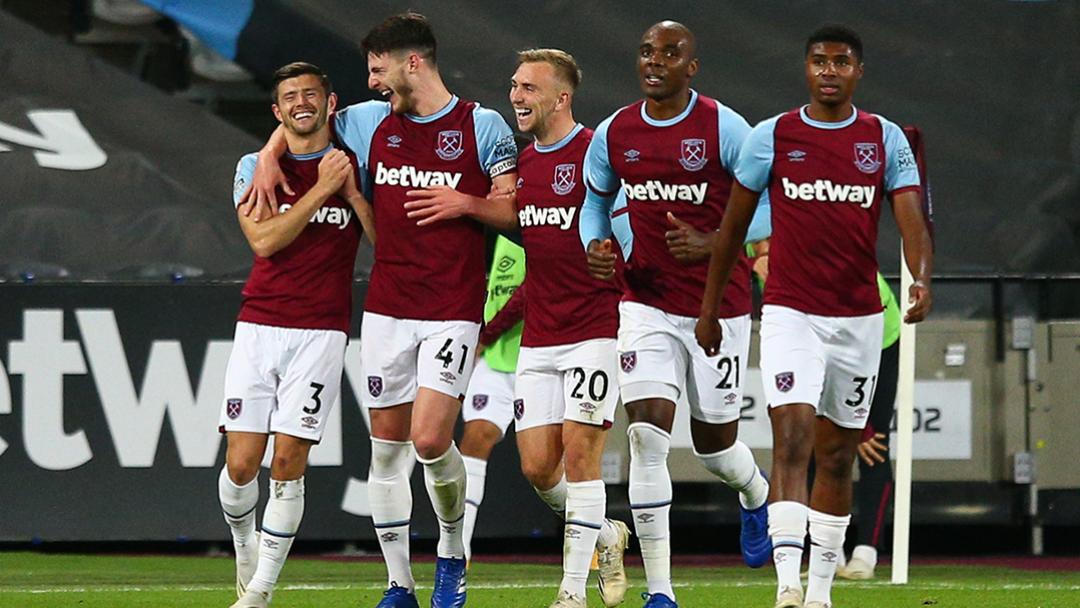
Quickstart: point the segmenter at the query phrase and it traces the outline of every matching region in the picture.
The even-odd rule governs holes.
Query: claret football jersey
[[[600,338],[615,338],[618,330],[618,303],[622,294],[616,282],[594,279],[588,273],[585,256],[580,247],[578,233],[581,203],[585,196],[582,165],[593,131],[578,125],[564,139],[549,146],[530,144],[521,153],[518,166],[519,176],[517,192],[518,217],[525,249],[528,281],[522,346],[531,347],[565,345]]]
[[[366,178],[366,191],[373,206],[377,239],[365,310],[396,318],[423,320],[452,320],[481,322],[485,295],[485,251],[482,225],[467,217],[417,227],[416,220],[407,217],[403,205],[410,200],[407,191],[442,185],[475,196],[486,197],[494,177],[516,169],[516,146],[510,128],[497,112],[454,97],[442,110],[424,117],[393,113],[388,102],[368,101],[337,111],[332,123],[337,139],[355,153]]]
[[[242,292],[242,306],[237,320],[271,326],[307,329],[331,329],[349,333],[352,305],[352,281],[354,264],[362,228],[352,208],[345,199],[334,194],[321,206],[293,242],[269,257],[255,257],[251,272]],[[280,166],[295,194],[291,196],[278,188],[279,212],[285,213],[318,182],[318,163],[331,147],[318,152],[304,155],[287,154],[280,159]],[[234,189],[234,204],[239,204],[239,197],[251,181],[256,166],[257,154],[248,154],[242,158],[237,167]]]
[[[763,303],[789,307],[810,314],[825,316],[860,316],[881,312],[882,306],[877,284],[876,241],[883,197],[921,187],[916,161],[900,127],[880,116],[855,110],[849,119],[834,123],[814,121],[802,107],[761,122],[748,136],[734,170],[740,184],[755,192],[768,191],[771,204],[773,238],[770,249],[770,270]]]

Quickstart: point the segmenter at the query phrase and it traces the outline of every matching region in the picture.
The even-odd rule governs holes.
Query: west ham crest
[[[794,387],[794,372],[783,372],[775,375],[775,384],[777,389],[781,392],[788,392]]]
[[[226,413],[229,419],[234,420],[238,418],[242,411],[242,399],[236,398],[229,398],[226,402]]]
[[[478,411],[483,410],[487,406],[488,402],[488,395],[484,394],[477,394],[473,396],[472,403],[473,408]]]
[[[439,132],[435,151],[440,158],[445,161],[451,161],[460,157],[464,153],[462,132],[458,130],[448,130]]]
[[[566,164],[560,164],[555,167],[554,177],[552,184],[552,188],[555,193],[561,196],[565,196],[571,192],[576,184],[575,178],[576,176],[576,165],[571,162]]]
[[[368,389],[371,396],[376,397],[380,396],[383,390],[383,379],[379,376],[368,376]]]
[[[854,143],[855,165],[862,173],[873,174],[881,167],[881,157],[879,153],[879,147],[877,143]]]
[[[689,171],[693,172],[701,170],[705,166],[707,162],[705,146],[705,140],[699,138],[683,139],[681,145],[681,155],[679,161],[683,168]]]
[[[629,352],[620,353],[620,364],[623,371],[629,373],[636,367],[636,351],[627,351]]]
[[[523,416],[525,407],[523,399],[515,399],[513,403],[514,411],[514,415],[516,420],[521,420]]]

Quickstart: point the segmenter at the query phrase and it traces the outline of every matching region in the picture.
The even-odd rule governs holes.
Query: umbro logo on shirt
[[[395,148],[399,148],[402,141],[401,137],[395,134],[396,135],[391,135],[387,137],[387,147]]]
[[[793,150],[787,154],[788,160],[792,162],[800,162],[804,161],[807,154],[805,151],[799,150]]]
[[[640,152],[635,149],[630,149],[625,152],[624,155],[625,162],[629,163],[638,161],[640,156]]]

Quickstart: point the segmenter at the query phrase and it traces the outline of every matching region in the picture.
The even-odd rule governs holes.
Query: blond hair
[[[551,65],[554,69],[557,75],[575,90],[580,84],[582,80],[582,72],[573,56],[566,52],[558,49],[528,49],[518,52],[518,64],[542,62]]]

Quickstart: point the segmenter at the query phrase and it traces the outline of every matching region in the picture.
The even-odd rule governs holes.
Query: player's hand
[[[435,222],[459,218],[470,214],[474,198],[444,185],[424,189],[407,191],[406,195],[413,199],[404,204],[408,218],[417,219],[417,225],[424,226]]]
[[[491,189],[487,196],[487,200],[496,200],[511,197],[516,195],[516,189],[510,188],[501,189],[493,183]]]
[[[587,251],[587,262],[589,274],[593,277],[600,280],[611,280],[615,274],[615,268],[617,257],[612,251],[612,243],[611,239],[605,239],[604,241],[594,240],[590,242]]]
[[[351,170],[348,173],[344,182],[339,190],[339,195],[344,199],[349,200],[355,197],[364,198],[358,187],[355,172]]]
[[[704,316],[699,318],[695,327],[695,336],[698,343],[703,349],[707,356],[716,356],[719,352],[723,336],[721,327],[719,321],[711,316]]]
[[[759,277],[762,282],[766,282],[769,271],[769,258],[768,254],[764,254],[752,258],[752,271]]]
[[[904,317],[904,323],[918,323],[924,320],[929,313],[932,307],[932,293],[929,285],[921,281],[915,281],[909,289],[909,294],[908,303],[912,305],[907,311]]]
[[[349,177],[353,173],[351,164],[346,153],[335,149],[324,155],[318,166],[318,184],[327,189],[331,193],[338,192],[345,184]]]
[[[708,260],[711,254],[711,241],[708,234],[700,231],[668,212],[667,219],[674,228],[664,234],[669,251],[676,260],[683,264],[693,264]]]
[[[276,191],[278,187],[291,196],[296,195],[288,184],[277,158],[265,153],[260,153],[251,184],[244,193],[241,198],[242,203],[254,203],[245,214],[256,222],[273,216],[278,213],[278,206]]]
[[[881,433],[875,433],[872,437],[858,444],[857,449],[859,458],[869,466],[872,467],[880,463],[885,463],[888,447],[882,441],[886,439],[885,435]]]

